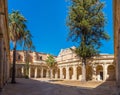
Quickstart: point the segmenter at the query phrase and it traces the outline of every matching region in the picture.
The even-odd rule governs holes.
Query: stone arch
[[[62,69],[63,73],[63,79],[66,79],[66,69],[64,68]]]
[[[40,78],[41,76],[41,69],[39,67],[37,70],[37,77]]]
[[[79,65],[77,68],[77,79],[80,80],[81,80],[82,74],[82,69]]]
[[[89,64],[86,68],[86,80],[92,80],[92,66],[89,66]]]
[[[101,65],[97,65],[96,69],[97,79],[98,81],[103,80],[103,66]]]
[[[107,69],[108,73],[107,78],[107,80],[111,80],[109,81],[114,80],[115,80],[115,66],[113,65],[109,65]]]
[[[35,75],[35,68],[31,68],[31,77],[34,78],[35,77],[34,73]]]
[[[46,74],[47,70],[45,69],[43,69],[43,78],[46,78]]]
[[[69,70],[69,79],[72,79],[73,73],[73,67],[70,67]]]
[[[12,77],[12,66],[10,69],[10,77]]]
[[[17,70],[17,76],[18,78],[22,77],[22,71],[21,73],[22,69],[23,68],[18,67]]]
[[[54,68],[52,74],[53,72],[53,78],[55,78],[55,76],[56,70]]]

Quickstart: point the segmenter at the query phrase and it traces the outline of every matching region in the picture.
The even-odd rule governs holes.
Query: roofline
[[[30,52],[34,52],[39,54],[50,55],[48,53],[38,52],[34,51],[30,51]],[[15,50],[21,52],[27,51],[25,50]],[[54,55],[52,55],[55,57],[58,57]],[[9,50],[12,51],[14,50]]]

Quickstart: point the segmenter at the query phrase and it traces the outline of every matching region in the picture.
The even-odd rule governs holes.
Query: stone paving
[[[24,79],[20,78],[22,79],[16,79],[17,83],[15,84],[11,84],[9,83],[4,87],[2,92],[1,95],[116,95],[116,91],[115,82],[103,82],[105,83],[99,82],[88,82],[84,83],[79,81],[70,81],[64,80],[66,81],[58,80],[41,79]]]

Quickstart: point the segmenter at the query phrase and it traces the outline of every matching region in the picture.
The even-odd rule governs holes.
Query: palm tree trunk
[[[86,60],[84,58],[82,61],[82,81],[85,82],[86,80]]]
[[[15,66],[16,62],[16,41],[12,44],[14,44],[13,51],[13,61],[12,72],[12,76],[11,83],[14,83],[12,84],[16,83],[15,78],[16,69],[15,71],[16,67],[16,64]]]

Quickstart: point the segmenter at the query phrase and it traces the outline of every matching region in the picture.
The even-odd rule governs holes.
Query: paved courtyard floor
[[[114,81],[110,82],[88,82],[84,83],[86,82],[74,81],[70,81],[64,80],[66,81],[61,80],[57,80],[41,79],[29,79],[20,78],[16,79],[17,83],[15,84],[8,83],[3,89],[2,93],[0,94],[3,95],[116,95],[116,90],[115,83]]]

